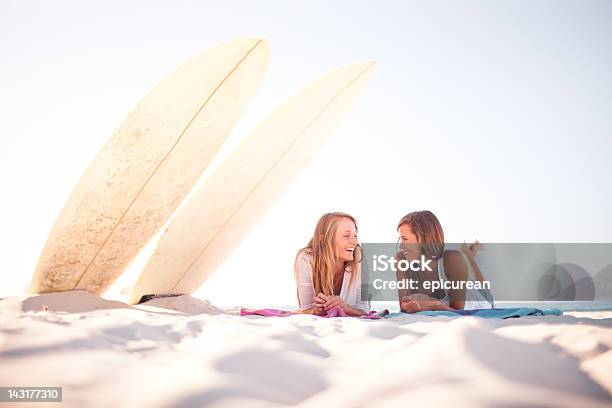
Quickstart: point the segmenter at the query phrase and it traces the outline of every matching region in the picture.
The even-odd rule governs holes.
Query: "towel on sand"
[[[295,314],[300,314],[300,313],[291,311],[287,311],[276,309],[267,308],[265,309],[252,309],[240,308],[240,316],[255,315],[263,316],[286,317]],[[337,307],[334,307],[328,311],[326,315],[318,316],[319,317],[327,318],[336,317],[351,317],[346,314],[343,310]],[[382,311],[384,312],[379,313],[375,311],[370,311],[367,315],[359,316],[360,318],[371,319],[379,319],[386,314],[388,314],[387,310]]]
[[[448,311],[424,311],[412,313],[416,315],[437,316],[448,316],[452,317],[463,316],[476,316],[484,318],[496,318],[503,319],[527,316],[539,316],[550,315],[559,316],[563,314],[562,310],[554,309],[542,309],[523,307],[525,308],[507,308],[485,309],[462,310]],[[406,315],[403,311],[398,313],[391,313],[384,317],[391,318]]]

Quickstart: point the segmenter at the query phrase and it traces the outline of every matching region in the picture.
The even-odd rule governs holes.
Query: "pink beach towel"
[[[255,315],[273,317],[285,317],[296,314],[300,314],[297,312],[280,310],[278,309],[264,308],[266,309],[252,309],[240,308],[240,316]],[[329,318],[334,317],[351,317],[346,314],[343,310],[337,307],[333,307],[335,308],[330,309],[326,315],[317,317]],[[389,314],[387,310],[386,310],[379,314],[375,311],[370,311],[367,315],[361,316],[358,318],[371,319],[381,319],[385,314]]]

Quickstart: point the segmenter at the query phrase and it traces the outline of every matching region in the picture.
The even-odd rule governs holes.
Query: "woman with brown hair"
[[[444,235],[442,227],[436,216],[431,211],[418,211],[407,214],[400,220],[397,227],[401,249],[397,257],[409,260],[418,259],[423,255],[428,259],[434,260],[430,263],[431,271],[422,271],[414,272],[417,276],[408,277],[409,271],[397,271],[398,280],[412,278],[419,282],[421,287],[426,280],[431,281],[438,280],[442,282],[447,281],[462,282],[473,281],[486,282],[474,258],[479,246],[478,240],[469,247],[465,244],[458,250],[444,250]],[[427,310],[447,310],[489,308],[494,307],[493,299],[489,290],[466,288],[467,285],[455,285],[461,288],[441,289],[431,292],[403,290],[399,291],[400,310],[408,313]]]
[[[350,316],[359,316],[366,315],[369,310],[369,302],[361,300],[361,271],[360,267],[361,251],[357,238],[357,223],[355,218],[345,213],[333,212],[324,214],[317,223],[314,233],[307,246],[298,251],[294,266],[294,272],[296,281],[298,302],[300,307],[300,313],[308,313],[318,315],[324,315],[336,306]]]

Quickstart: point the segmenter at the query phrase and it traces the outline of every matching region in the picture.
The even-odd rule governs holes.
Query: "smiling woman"
[[[433,261],[428,271],[422,271],[418,279],[426,293],[414,293],[410,290],[398,288],[399,301],[401,310],[409,313],[427,310],[445,310],[494,308],[493,298],[490,292],[490,282],[486,281],[474,258],[479,246],[478,241],[469,247],[464,244],[460,250],[445,250],[444,232],[440,223],[435,215],[429,211],[417,211],[408,214],[401,219],[398,225],[399,239],[402,249],[398,255],[403,258],[411,261],[425,255]],[[406,271],[397,270],[396,274],[399,281],[407,278]]]
[[[298,251],[295,262],[294,269],[297,288],[297,295],[301,313],[323,315],[333,308],[338,307],[350,316],[360,316],[366,314],[369,310],[369,303],[361,300],[361,277],[360,270],[361,252],[357,239],[358,226],[355,218],[345,213],[335,212],[324,214],[317,223],[314,233],[307,246]]]

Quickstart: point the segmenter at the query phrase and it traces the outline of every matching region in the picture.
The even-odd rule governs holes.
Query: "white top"
[[[315,295],[312,280],[312,256],[302,250],[296,257],[294,268],[294,273],[296,282],[298,299],[300,310],[312,308]],[[348,306],[368,312],[370,309],[369,301],[361,301],[361,268],[357,267],[357,276],[353,285],[349,287],[351,272],[345,270],[343,278],[342,287],[339,295]]]
[[[464,310],[481,309],[490,309],[494,307],[485,297],[479,289],[470,288],[466,290],[466,296],[464,306]],[[443,261],[443,256],[441,256],[438,263],[438,273],[440,281],[448,280],[444,270]],[[468,280],[474,280],[474,273],[472,267],[465,254],[460,249],[459,251],[467,265],[468,271]],[[449,297],[448,292],[446,292],[445,296],[441,301],[449,305]]]

